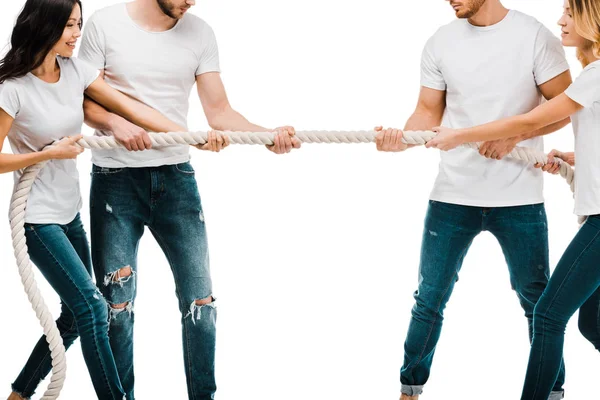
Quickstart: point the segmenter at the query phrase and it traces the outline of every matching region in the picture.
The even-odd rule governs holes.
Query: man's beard
[[[173,14],[173,10],[175,7],[167,0],[157,0],[157,3],[164,14],[173,19],[177,19],[178,17],[177,16]]]

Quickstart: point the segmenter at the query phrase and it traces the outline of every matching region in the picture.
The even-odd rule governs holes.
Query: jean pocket
[[[113,168],[99,167],[93,164],[91,174],[94,175],[105,175],[118,173],[124,170],[124,168]]]
[[[186,174],[191,175],[195,174],[195,171],[193,167],[190,162],[184,162],[186,163],[175,164],[175,168],[178,172]]]

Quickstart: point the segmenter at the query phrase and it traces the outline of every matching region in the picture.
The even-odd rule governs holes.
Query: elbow
[[[206,113],[207,121],[210,127],[215,130],[222,131],[226,130],[226,126],[227,116],[230,111],[233,111],[230,106],[213,110]]]

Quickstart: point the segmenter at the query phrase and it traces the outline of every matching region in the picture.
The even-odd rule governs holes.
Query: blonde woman
[[[600,68],[600,3],[596,0],[567,0],[564,5],[564,13],[559,22],[562,29],[562,41],[564,46],[577,47],[578,58],[585,68],[577,79],[564,93],[526,114],[467,129],[455,130],[444,128],[435,128],[439,135],[426,146],[448,151],[464,143],[511,137],[546,126],[570,116],[573,124],[575,137],[575,156],[555,152],[556,156],[571,163],[577,160],[577,167],[575,191],[575,214],[588,218],[563,255],[534,311],[534,334],[525,383],[522,395],[522,400],[547,400],[560,370],[565,328],[572,315],[579,309],[579,326],[581,333],[600,351],[600,326],[597,319],[600,314],[600,269],[597,264],[600,257],[600,172]]]

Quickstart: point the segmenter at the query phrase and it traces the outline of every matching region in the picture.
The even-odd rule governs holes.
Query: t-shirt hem
[[[573,93],[574,91],[576,92],[576,90],[569,90],[572,88],[570,87],[565,90],[565,95],[575,102],[582,106],[582,107],[587,108],[591,107],[591,104],[588,104],[584,99],[585,96],[582,96],[580,99],[577,93]]]
[[[543,196],[528,199],[508,200],[502,201],[494,200],[479,200],[467,199],[459,197],[439,196],[432,194],[429,199],[435,201],[451,204],[476,207],[507,207],[522,206],[538,204],[543,204],[544,200]]]
[[[584,209],[583,211],[576,208],[574,210],[574,214],[578,216],[587,216],[596,215],[600,214],[600,208],[596,209]]]
[[[195,76],[199,76],[203,74],[212,72],[216,72],[220,73],[221,71],[219,67],[205,67],[207,68],[203,68],[196,71]]]
[[[8,109],[5,103],[0,102],[0,108],[6,112],[11,118],[16,119],[16,113],[9,108]]]
[[[537,85],[541,85],[549,81],[554,78],[570,69],[570,67],[567,61],[563,61],[563,62],[543,73],[536,81]]]
[[[111,162],[103,159],[92,158],[92,163],[97,166],[103,168],[134,168],[157,167],[168,165],[172,165],[187,162],[191,159],[189,153],[184,156],[174,156],[172,157],[131,163],[131,162],[128,163],[116,161]]]
[[[100,70],[97,70],[95,75],[96,76],[92,78],[94,79],[90,79],[89,82],[84,82],[84,89],[86,90],[99,78],[100,74]]]
[[[26,215],[25,220],[24,220],[26,224],[51,224],[66,225],[72,222],[80,211],[82,207],[80,207],[69,217],[65,217],[53,215],[45,214],[29,216]]]
[[[444,91],[446,90],[446,85],[442,84],[437,84],[429,81],[425,81],[421,80],[421,86],[433,89],[435,90]]]

